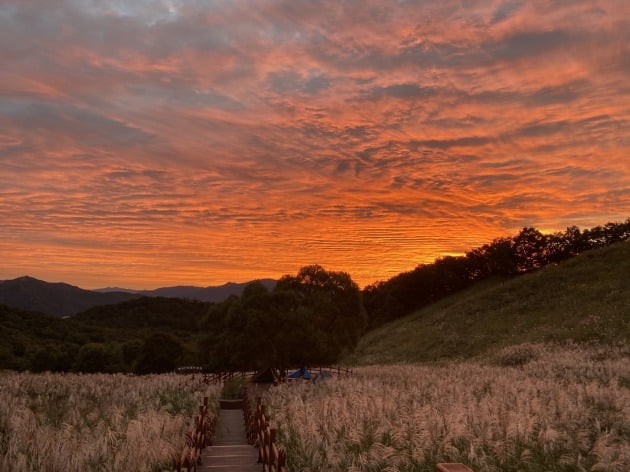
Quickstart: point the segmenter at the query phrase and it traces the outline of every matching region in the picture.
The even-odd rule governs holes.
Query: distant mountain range
[[[231,282],[218,286],[199,287],[195,286],[181,286],[165,287],[152,290],[137,290],[115,287],[110,287],[99,289],[95,289],[94,292],[106,294],[111,293],[123,293],[153,297],[182,298],[207,302],[219,302],[223,301],[232,295],[240,296],[244,288],[248,285],[254,282],[261,282],[269,291],[275,287],[276,281],[272,279],[261,279],[243,283],[235,283]]]
[[[0,303],[8,306],[30,311],[35,311],[55,316],[65,316],[77,314],[95,306],[108,305],[142,297],[159,297],[182,298],[210,302],[220,302],[232,295],[240,296],[244,288],[251,282],[241,283],[229,283],[219,286],[200,287],[188,286],[165,287],[152,290],[143,290],[139,291],[121,288],[107,288],[95,290],[86,290],[64,283],[50,283],[27,276],[0,282]],[[274,287],[276,282],[271,279],[262,279],[258,281],[270,289]]]

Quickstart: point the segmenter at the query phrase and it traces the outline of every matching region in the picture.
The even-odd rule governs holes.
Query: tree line
[[[442,257],[385,281],[370,285],[361,291],[348,273],[329,271],[318,265],[305,266],[295,275],[284,275],[271,291],[258,282],[247,286],[241,296],[232,296],[221,303],[207,303],[165,298],[143,298],[92,309],[65,320],[0,306],[0,327],[4,335],[0,339],[0,368],[37,371],[134,372],[139,374],[166,372],[182,365],[200,365],[211,371],[250,370],[268,366],[287,367],[334,363],[353,350],[364,332],[401,317],[486,279],[514,277],[570,258],[588,250],[627,240],[630,236],[630,218],[622,223],[611,223],[582,231],[574,226],[553,234],[544,234],[535,228],[525,227],[516,236],[498,238],[459,257]]]
[[[537,270],[551,264],[556,264],[588,250],[627,240],[630,236],[630,218],[621,223],[610,223],[581,231],[577,226],[571,226],[563,232],[544,234],[533,227],[524,227],[515,237],[502,237],[457,257],[450,256],[438,258],[432,264],[421,264],[411,271],[402,273],[388,280],[367,286],[363,291],[363,299],[368,318],[368,330],[403,316],[466,288],[479,281],[491,278],[501,278],[512,277]]]

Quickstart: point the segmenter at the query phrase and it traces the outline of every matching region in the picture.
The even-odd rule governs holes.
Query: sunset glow
[[[626,0],[319,1],[307,0],[242,1],[150,0],[3,0],[0,9],[0,280],[28,274],[49,281],[64,281],[86,288],[109,286],[148,288],[170,285],[212,285],[294,273],[303,265],[318,263],[328,269],[348,271],[362,287],[443,255],[460,254],[500,236],[515,234],[524,225],[555,232],[572,225],[587,227],[630,218],[630,3]]]

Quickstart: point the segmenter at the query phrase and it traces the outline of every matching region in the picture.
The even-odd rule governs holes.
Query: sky
[[[443,256],[459,254],[527,226],[553,232],[574,225],[584,228],[630,217],[630,3],[626,0],[321,0],[0,0],[0,280],[26,275],[91,288],[110,286],[149,288],[172,285],[214,285],[296,273],[304,265],[319,264],[330,270],[348,272],[361,287]]]

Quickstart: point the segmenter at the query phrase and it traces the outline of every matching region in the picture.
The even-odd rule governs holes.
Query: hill
[[[429,361],[447,358],[470,357],[507,346],[529,342],[557,342],[628,343],[630,338],[630,244],[626,242],[586,252],[560,264],[514,278],[486,280],[445,299],[367,333],[360,341],[355,353],[347,358],[345,362],[362,364]]]
[[[61,370],[77,369],[77,361],[84,346],[99,349],[107,361],[106,368],[110,371],[132,371],[144,343],[154,336],[171,339],[183,348],[182,361],[194,363],[200,323],[206,318],[210,304],[196,301],[156,297],[143,297],[111,305],[95,307],[71,317],[62,318],[0,305],[0,365],[0,369]]]
[[[272,279],[262,279],[243,283],[237,283],[229,282],[220,286],[197,287],[193,286],[186,286],[164,287],[153,290],[136,292],[144,296],[180,298],[205,302],[221,302],[233,295],[240,296],[247,285],[258,281],[271,291],[277,282]]]
[[[27,311],[33,311],[55,316],[64,316],[73,315],[99,305],[113,304],[139,297],[139,295],[129,293],[117,292],[100,293],[84,289],[64,283],[51,283],[26,276],[0,283],[0,303],[12,307]]]
[[[74,315],[97,306],[113,305],[125,301],[145,297],[181,298],[203,302],[221,302],[233,295],[240,296],[246,286],[253,282],[239,283],[227,283],[223,285],[206,287],[186,286],[165,287],[152,290],[133,290],[122,288],[106,288],[94,290],[87,290],[64,283],[52,283],[36,279],[28,276],[24,276],[12,280],[0,281],[0,304],[26,311],[37,312],[60,317]],[[277,282],[271,279],[263,279],[258,281],[271,290]]]
[[[47,364],[39,370],[50,369],[69,370],[80,346],[90,342],[102,342],[106,340],[114,340],[121,341],[125,339],[122,333],[109,329],[74,323],[70,318],[65,319],[36,312],[22,310],[4,305],[0,305],[0,331],[4,335],[0,336],[0,369],[27,369],[38,370],[36,365],[43,360],[37,357],[55,357],[54,365]]]
[[[210,305],[207,303],[176,298],[154,297],[143,297],[111,305],[94,307],[73,317],[72,321],[92,326],[96,326],[127,330],[140,330],[148,328],[167,331],[196,332],[202,318],[206,316]]]

